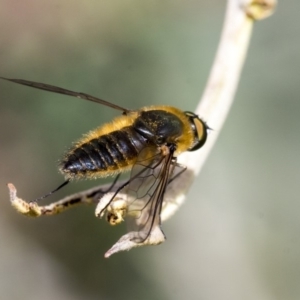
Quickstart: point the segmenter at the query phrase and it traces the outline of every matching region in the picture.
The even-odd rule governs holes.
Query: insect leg
[[[64,187],[65,186],[70,182],[70,180],[66,180],[65,182],[60,185],[60,186],[56,188],[52,191],[38,198],[31,202],[37,202],[48,197],[53,194],[57,191]]]
[[[100,104],[122,111],[125,115],[132,111],[107,101],[93,96],[85,93],[77,92],[69,90],[55,86],[47,84],[36,82],[20,79],[11,79],[3,77],[0,77],[0,79],[16,83],[22,85],[28,86],[34,88],[51,92],[70,96],[90,101]]]
[[[187,167],[184,165],[177,163],[176,160],[172,163],[172,169],[171,173],[173,176],[173,177],[169,179],[168,184],[169,184],[174,180],[177,178],[187,170]],[[174,174],[176,169],[178,168],[179,169],[180,167],[180,170],[175,174]]]

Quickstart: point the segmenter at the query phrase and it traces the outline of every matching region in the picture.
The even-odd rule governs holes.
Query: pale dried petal
[[[148,238],[144,241],[145,242],[139,243],[134,241],[135,239],[139,240],[140,236],[138,232],[130,232],[127,234],[121,237],[117,243],[105,253],[105,258],[107,258],[116,253],[127,250],[127,251],[135,247],[138,247],[148,245],[157,245],[165,241],[165,236],[160,227],[156,225],[151,231]]]

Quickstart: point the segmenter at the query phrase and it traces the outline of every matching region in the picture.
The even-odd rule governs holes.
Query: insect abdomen
[[[70,178],[79,178],[84,176],[101,177],[108,176],[114,173],[118,173],[123,171],[134,163],[141,149],[145,146],[146,140],[131,127],[124,127],[123,129],[117,130],[90,140],[67,153],[60,165],[60,170]]]

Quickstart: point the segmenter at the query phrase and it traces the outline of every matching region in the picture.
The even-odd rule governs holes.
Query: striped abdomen
[[[124,127],[123,129],[117,130],[90,140],[76,148],[71,150],[64,158],[60,165],[60,170],[69,178],[80,178],[84,176],[101,177],[111,175],[124,170],[128,167],[133,165],[139,153],[144,146],[146,141],[144,137],[142,136],[131,127]]]

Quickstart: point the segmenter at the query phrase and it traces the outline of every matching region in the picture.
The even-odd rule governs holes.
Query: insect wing
[[[129,227],[139,233],[136,237],[136,242],[142,242],[148,237],[152,230],[156,225],[160,225],[160,213],[164,194],[172,169],[172,161],[173,153],[169,153],[164,156],[159,148],[147,147],[139,155],[137,161],[133,167],[131,173],[131,177],[127,192],[128,202],[128,216],[127,220]]]

